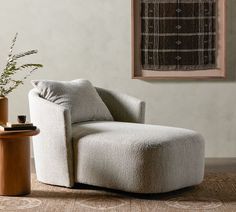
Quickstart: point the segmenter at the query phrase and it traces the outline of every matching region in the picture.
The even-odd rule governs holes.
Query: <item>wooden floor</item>
[[[33,212],[87,212],[105,211],[112,212],[186,212],[236,212],[236,158],[228,159],[206,159],[206,169],[204,181],[200,185],[164,194],[142,195],[128,193],[83,185],[78,185],[77,188],[71,189],[47,185],[37,181],[34,169],[33,162],[32,163],[32,192],[30,195],[22,197],[0,197],[0,211],[12,211]]]
[[[232,172],[236,173],[236,158],[207,158],[206,161],[206,172]]]

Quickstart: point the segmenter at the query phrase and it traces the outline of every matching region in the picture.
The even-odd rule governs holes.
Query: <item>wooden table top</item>
[[[0,139],[5,138],[10,138],[13,139],[11,138],[15,139],[13,138],[27,137],[34,136],[38,134],[39,134],[40,130],[38,128],[35,130],[26,130],[10,131],[1,131],[0,129]]]

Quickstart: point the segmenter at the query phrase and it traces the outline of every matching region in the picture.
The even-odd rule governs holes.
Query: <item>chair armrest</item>
[[[48,184],[60,185],[61,186],[72,187],[74,184],[72,145],[71,118],[69,110],[61,106],[48,101],[40,97],[36,90],[34,89],[29,92],[29,100],[31,121],[38,127],[41,131],[39,135],[33,138],[33,145],[36,170],[38,180]]]
[[[126,94],[122,94],[117,92],[108,90],[101,88],[96,88],[97,91],[104,102],[110,111],[115,121],[127,122],[140,123],[144,123],[145,119],[145,102],[133,97]]]

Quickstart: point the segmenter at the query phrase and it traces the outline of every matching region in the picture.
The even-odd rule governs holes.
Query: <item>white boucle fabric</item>
[[[145,119],[145,102],[132,96],[130,96],[126,94],[122,94],[114,91],[101,88],[96,88],[96,89],[103,101],[106,105],[111,113],[114,119],[114,120],[118,121],[127,122],[140,123],[144,123]]]
[[[67,187],[72,187],[74,184],[74,167],[73,169],[74,160],[72,148],[71,116],[71,115],[68,109],[60,105],[48,101],[40,96],[38,89],[32,89],[29,93],[29,101],[31,121],[41,130],[40,134],[33,137],[33,147],[37,178],[40,182]],[[99,88],[96,88],[99,94],[113,115],[116,121],[130,121],[138,123],[144,123],[145,103],[139,99],[117,92]]]
[[[161,126],[119,122],[86,122],[88,123],[76,124],[72,126],[74,156],[74,164],[75,182],[88,184],[137,193],[158,193],[167,192],[182,188],[199,184],[203,180],[204,170],[204,140],[201,135],[193,131],[185,129]]]
[[[68,109],[71,113],[72,123],[88,121],[97,120],[107,120],[111,121],[113,118],[110,112],[100,97],[96,90],[88,80],[80,79],[70,81],[63,81],[41,80],[33,80],[32,83],[35,88],[39,90],[40,96],[54,103],[62,106]]]
[[[69,110],[62,106],[51,102],[44,99],[40,97],[36,89],[30,91],[29,96],[29,101],[31,121],[40,129],[40,135],[33,137],[33,147],[36,171],[38,180],[49,184],[62,185],[67,187],[71,187],[74,185],[73,168],[73,156],[72,145],[71,118]]]
[[[33,145],[35,160],[37,179],[44,183],[62,186],[71,187],[76,183],[83,183],[126,191],[140,193],[161,193],[199,184],[202,181],[204,172],[204,140],[201,135],[193,131],[184,129],[153,125],[138,124],[144,122],[145,103],[137,98],[104,89],[97,88],[98,93],[103,100],[113,116],[115,121],[94,121],[72,124],[70,110],[65,107],[46,100],[40,96],[38,89],[30,90],[29,97],[31,121],[42,131],[38,136],[33,137]]]

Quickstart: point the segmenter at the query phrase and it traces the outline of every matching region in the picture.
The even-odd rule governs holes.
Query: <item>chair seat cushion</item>
[[[75,168],[75,182],[82,183],[137,193],[159,193],[166,192],[198,184],[203,180],[204,168],[204,140],[201,135],[191,130],[161,126],[119,122],[107,121],[101,121],[99,122],[88,122],[73,125],[74,164]]]

